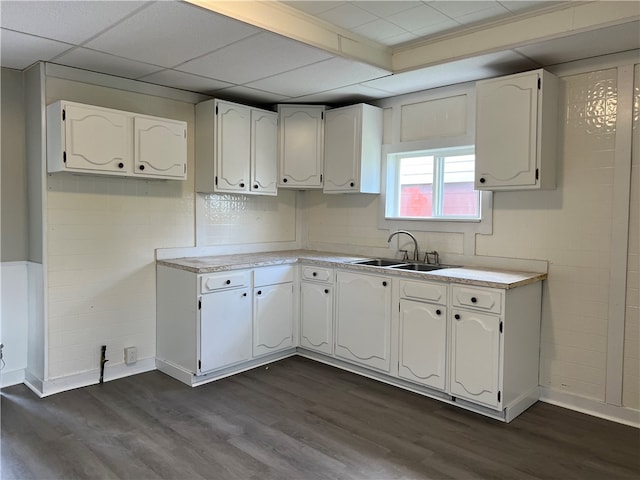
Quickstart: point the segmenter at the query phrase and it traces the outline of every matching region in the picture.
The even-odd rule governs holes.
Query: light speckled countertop
[[[354,264],[350,262],[371,258],[367,257],[325,252],[301,250],[213,256],[189,257],[172,259],[158,260],[157,264],[180,269],[198,274],[210,273],[249,268],[277,265],[301,263],[336,268],[347,268],[354,271],[360,271],[369,273],[390,274],[408,279],[431,280],[504,289],[509,289],[547,279],[547,273],[524,272],[497,270],[482,268],[463,268],[457,267],[425,272],[420,272]]]

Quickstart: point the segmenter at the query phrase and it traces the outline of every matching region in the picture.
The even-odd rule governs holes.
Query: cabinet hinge
[[[200,371],[202,367],[201,366],[201,360],[198,360],[198,368]]]
[[[216,106],[215,109],[215,115],[218,115],[218,106]]]
[[[218,184],[218,178],[219,177],[215,176],[214,180],[216,187]]]
[[[198,309],[201,310],[202,304],[200,299],[198,302]]]
[[[535,175],[536,180],[539,180],[539,170],[540,169],[536,168]]]
[[[187,137],[187,131],[188,130],[184,129],[183,133],[185,140]]]
[[[501,400],[501,392],[499,391],[498,390],[497,397],[498,402],[502,401]]]
[[[63,163],[66,163],[66,151],[63,151]]]
[[[539,91],[541,88],[541,78],[538,78],[537,85]]]
[[[324,112],[321,112],[321,119],[324,120]]]
[[[502,320],[499,324],[499,332],[502,333],[503,333],[503,324]]]
[[[323,180],[323,176],[321,173],[320,175],[320,180],[321,184]]]
[[[186,174],[186,165],[187,164],[183,165],[183,173]]]
[[[66,119],[66,111],[64,108],[62,111],[62,121],[65,121]]]

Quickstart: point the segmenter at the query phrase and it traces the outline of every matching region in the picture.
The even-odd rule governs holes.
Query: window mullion
[[[443,204],[444,182],[444,157],[438,156],[434,158],[433,196],[433,207],[432,215],[437,218],[443,216]]]

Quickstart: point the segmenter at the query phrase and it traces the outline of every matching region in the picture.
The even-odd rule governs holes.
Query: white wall
[[[22,261],[18,262],[3,262],[0,269],[1,279],[0,278],[1,292],[0,303],[1,307],[0,342],[4,344],[3,355],[4,364],[0,373],[0,386],[4,387],[24,382],[27,365],[28,304],[27,296],[28,292],[28,269],[27,262]]]
[[[623,385],[623,405],[640,410],[640,65],[636,65],[635,72],[632,161],[629,237],[628,264],[626,302]]]
[[[155,354],[155,248],[194,246],[194,106],[190,103],[47,76],[46,87],[47,105],[61,99],[186,121],[188,125],[188,181],[164,181],[61,174],[48,175],[46,189],[46,282],[47,361],[46,382],[91,371],[95,378],[99,367],[100,345],[107,345],[107,372],[124,366],[123,348],[129,346],[137,346],[139,362],[148,359],[152,365]]]

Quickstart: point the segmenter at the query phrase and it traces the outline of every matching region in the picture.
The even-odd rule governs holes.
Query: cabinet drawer
[[[333,278],[333,270],[327,268],[312,266],[304,266],[304,264],[301,268],[301,275],[303,280],[310,280],[322,282],[332,282]]]
[[[231,271],[227,272],[202,275],[201,278],[200,293],[204,293],[227,288],[233,288],[250,285],[250,271]]]
[[[439,283],[425,282],[401,281],[400,284],[400,294],[402,298],[424,300],[445,305],[447,301],[447,285]]]
[[[455,306],[475,308],[494,313],[501,314],[502,291],[482,288],[477,288],[453,285],[452,290],[453,295],[452,304]]]
[[[281,265],[277,266],[273,266],[254,269],[254,286],[257,287],[267,285],[291,282],[293,281],[293,266],[289,265]]]

